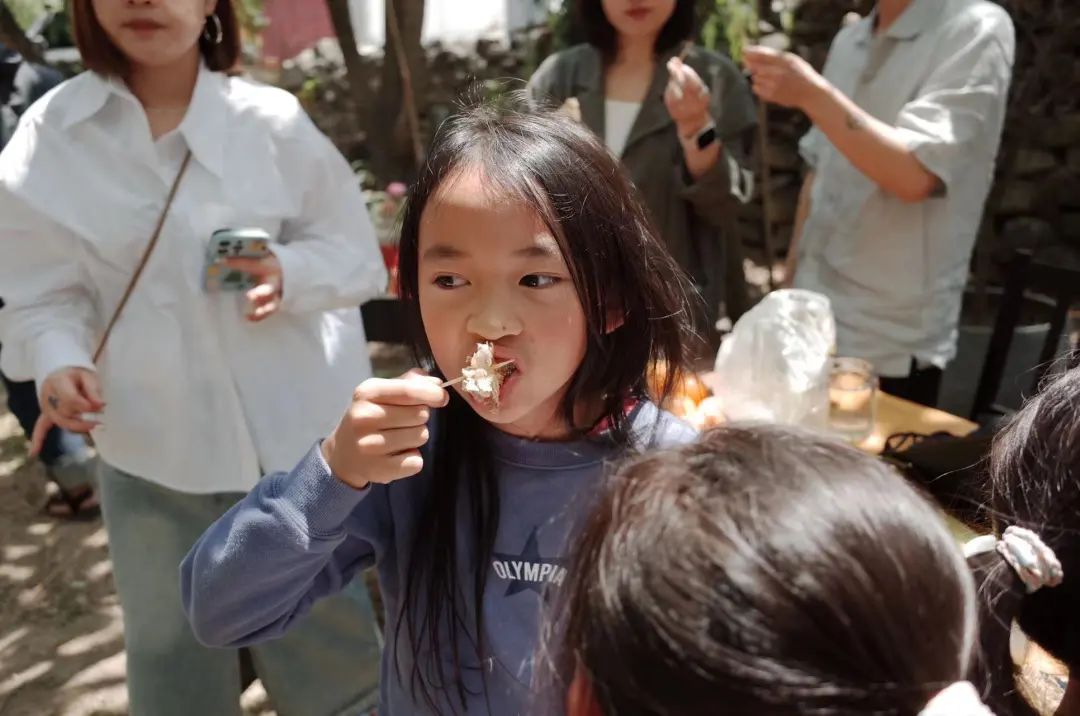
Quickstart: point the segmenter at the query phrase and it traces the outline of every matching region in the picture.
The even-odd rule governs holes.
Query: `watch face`
[[[711,127],[697,136],[697,147],[702,150],[706,148],[715,141],[716,141],[717,135],[715,127]]]

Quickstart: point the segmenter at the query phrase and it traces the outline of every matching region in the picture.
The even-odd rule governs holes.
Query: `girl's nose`
[[[486,300],[471,313],[467,322],[466,330],[481,339],[487,341],[496,341],[505,337],[518,335],[521,331],[521,323],[510,309],[504,308],[505,304],[496,300]]]

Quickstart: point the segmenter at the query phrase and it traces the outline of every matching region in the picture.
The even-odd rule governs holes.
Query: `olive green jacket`
[[[623,150],[622,161],[669,249],[702,290],[712,316],[719,301],[724,299],[725,246],[735,238],[734,218],[738,203],[749,201],[754,187],[749,155],[756,123],[756,106],[743,75],[730,58],[693,46],[684,59],[710,88],[711,111],[723,149],[721,158],[714,168],[694,183],[687,170],[675,126],[664,104],[663,95],[668,79],[666,63],[674,51],[659,57],[652,82]],[[557,108],[572,97],[578,101],[582,121],[602,138],[605,134],[605,89],[603,61],[600,52],[590,45],[579,45],[549,56],[533,74],[528,86],[532,96]],[[727,275],[741,276],[741,258],[738,262]]]

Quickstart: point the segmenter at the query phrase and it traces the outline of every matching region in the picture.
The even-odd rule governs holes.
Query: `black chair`
[[[360,306],[366,337],[368,341],[396,344],[408,344],[407,320],[402,301],[396,298],[375,298]]]
[[[1021,317],[1025,291],[1048,296],[1053,302],[1049,333],[1044,342],[1038,364],[1032,367],[1032,390],[1037,389],[1054,359],[1066,325],[1070,308],[1080,295],[1080,265],[1061,266],[1035,261],[1030,250],[1017,250],[1008,262],[1005,288],[976,392],[970,416],[974,422],[988,415],[1004,415],[1011,411],[996,403],[1014,333]],[[1074,367],[1080,357],[1075,352],[1070,355],[1068,367]]]

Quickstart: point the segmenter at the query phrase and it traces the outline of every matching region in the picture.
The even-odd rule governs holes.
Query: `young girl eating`
[[[623,466],[584,527],[552,620],[547,659],[538,679],[549,691],[566,694],[567,716],[990,716],[966,677],[978,634],[973,580],[959,547],[932,506],[883,463],[852,448],[786,427],[729,427],[710,431],[697,443],[651,454]]]
[[[504,106],[467,110],[442,128],[403,217],[400,257],[401,294],[413,316],[419,362],[437,366],[440,377],[414,372],[393,380],[369,380],[359,386],[338,428],[287,474],[272,474],[202,536],[182,564],[182,594],[194,632],[207,644],[240,646],[283,635],[321,598],[339,591],[365,567],[377,567],[387,620],[380,714],[518,714],[527,709],[541,605],[547,588],[567,579],[567,548],[597,489],[605,463],[630,451],[692,440],[695,432],[649,402],[644,385],[650,364],[671,366],[659,403],[678,379],[687,351],[689,295],[683,274],[659,243],[618,164],[587,129],[568,119]],[[465,369],[498,371],[498,401],[477,388],[490,376],[462,375]],[[451,391],[442,382],[460,378]]]

